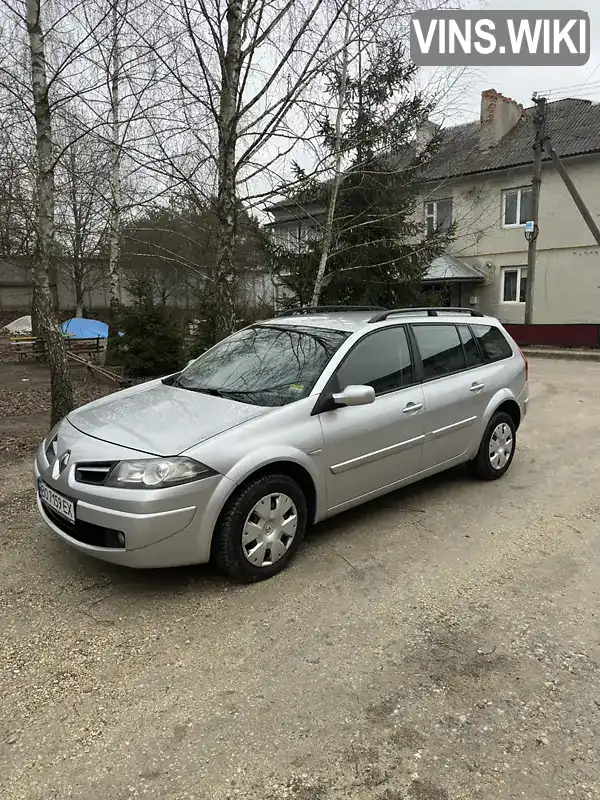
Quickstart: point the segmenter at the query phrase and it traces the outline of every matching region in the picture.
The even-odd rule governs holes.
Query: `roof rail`
[[[332,312],[336,313],[364,311],[372,311],[385,312],[384,308],[380,306],[362,306],[358,305],[354,306],[348,305],[325,305],[321,306],[307,306],[291,309],[277,313],[275,317],[284,317],[298,315],[317,313],[323,313]]]
[[[438,317],[438,312],[453,313],[462,313],[477,317],[484,317],[483,313],[475,309],[455,307],[424,307],[422,308],[402,308],[383,311],[375,315],[367,321],[370,323],[374,323],[386,320],[389,316],[399,314],[426,313],[431,317]]]

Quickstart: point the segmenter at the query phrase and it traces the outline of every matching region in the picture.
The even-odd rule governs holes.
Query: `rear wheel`
[[[262,475],[252,480],[239,490],[230,500],[221,516],[215,532],[213,548],[213,558],[218,567],[230,577],[238,581],[248,583],[266,579],[284,569],[298,549],[304,535],[307,519],[307,502],[302,490],[292,478],[283,474]]]
[[[516,429],[515,424],[511,416],[505,412],[496,412],[490,421],[483,436],[477,456],[469,462],[470,471],[478,478],[482,480],[494,480],[503,476],[510,466],[515,453],[516,441]]]

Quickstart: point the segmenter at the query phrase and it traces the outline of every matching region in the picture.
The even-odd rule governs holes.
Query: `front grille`
[[[44,504],[44,512],[56,527],[75,540],[87,545],[125,550],[125,545],[118,543],[117,534],[122,532],[80,520],[77,520],[74,524],[62,517]]]
[[[95,485],[104,485],[108,477],[116,462],[91,462],[85,463],[77,464],[75,471],[75,480],[81,483]]]

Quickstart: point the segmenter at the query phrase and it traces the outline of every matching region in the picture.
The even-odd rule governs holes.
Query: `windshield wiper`
[[[174,386],[197,393],[201,393],[222,398],[227,396],[218,390],[210,387],[203,387],[189,386],[182,383],[178,381],[173,384]]]
[[[272,392],[289,387],[294,384],[285,383],[279,385],[257,388],[259,389],[247,390],[231,390],[230,394],[241,395],[249,395]]]
[[[178,382],[174,384],[176,387],[198,393],[202,393],[211,396],[227,399],[235,400],[237,395],[241,393],[233,391],[220,390],[210,387],[204,387],[188,386]]]

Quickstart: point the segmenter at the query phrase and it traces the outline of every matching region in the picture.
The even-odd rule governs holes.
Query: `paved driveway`
[[[0,493],[0,795],[5,800],[121,800],[143,797],[165,800],[233,798],[319,800],[426,800],[599,798],[600,660],[600,452],[598,432],[600,364],[540,360],[531,362],[533,406],[520,438],[517,458],[504,481],[476,484],[461,469],[387,497],[321,526],[311,534],[291,569],[273,581],[250,587],[231,586],[207,568],[145,573],[115,569],[72,554],[38,524],[33,508],[27,463],[4,469]]]

